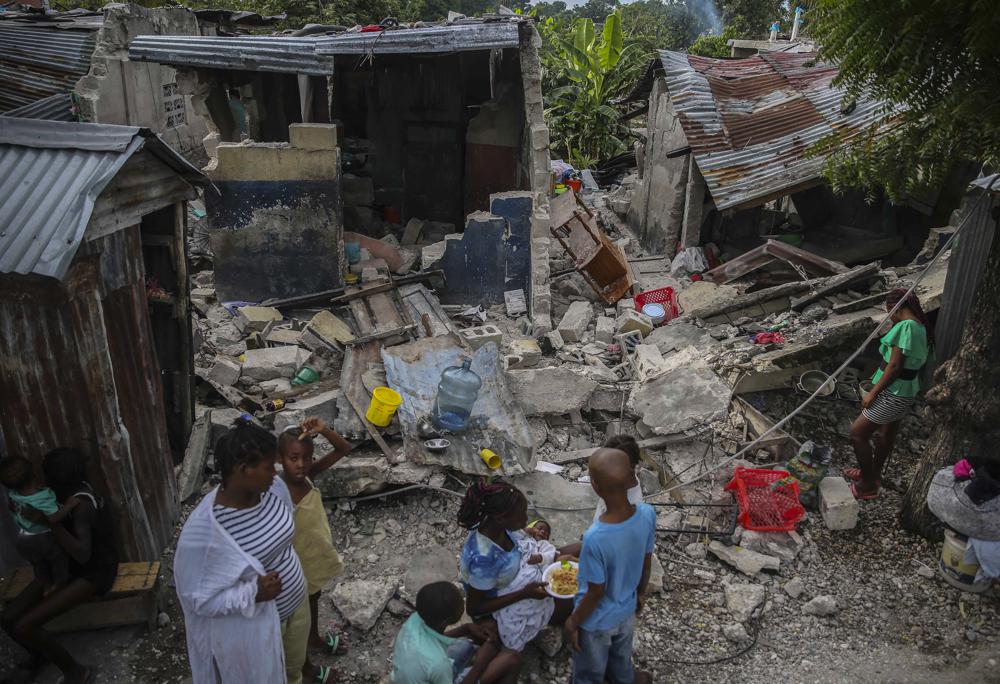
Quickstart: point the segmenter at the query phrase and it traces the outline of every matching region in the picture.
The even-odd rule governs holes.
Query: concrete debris
[[[751,617],[756,609],[764,603],[766,592],[763,586],[756,584],[728,584],[724,589],[726,604],[727,608],[735,620],[742,623]]]
[[[650,318],[644,314],[634,309],[625,309],[620,312],[615,324],[617,333],[620,334],[636,331],[643,337],[651,333],[653,329],[653,324]]]
[[[326,476],[317,480],[316,484],[325,498],[351,497],[378,492],[388,484],[389,471],[389,464],[385,457],[350,456],[341,460],[330,469]]]
[[[553,330],[545,333],[540,339],[543,353],[547,354],[551,354],[562,349],[565,345],[565,342],[561,334],[558,330]]]
[[[508,368],[524,368],[536,366],[542,357],[542,352],[539,344],[534,338],[519,338],[511,341],[510,346],[510,356],[508,356]]]
[[[729,641],[738,645],[745,645],[753,641],[742,623],[733,623],[732,624],[724,625],[721,630],[724,637]]]
[[[425,226],[425,221],[415,218],[411,218],[406,224],[401,241],[401,245],[407,246],[414,245],[418,243]]]
[[[615,327],[615,320],[608,316],[604,315],[598,317],[596,321],[595,334],[595,338],[598,343],[609,345],[614,343]]]
[[[561,414],[584,408],[597,386],[596,382],[566,367],[550,367],[536,369],[508,371],[507,378],[515,398],[527,416],[538,415]]]
[[[575,483],[569,482],[561,476],[536,471],[512,478],[512,483],[524,492],[529,502],[529,512],[534,511],[548,520],[552,527],[552,542],[557,546],[579,541],[583,534],[593,521],[594,510],[597,504],[597,495],[589,484]]]
[[[267,325],[274,321],[281,321],[283,318],[280,311],[272,307],[248,306],[238,308],[234,320],[237,326],[242,333],[247,334],[251,332],[262,332]]]
[[[436,543],[432,543],[423,548],[411,558],[403,582],[402,591],[403,595],[410,603],[415,604],[417,594],[421,588],[429,584],[440,581],[451,581],[455,579],[458,566],[458,560],[455,550],[446,548]]]
[[[544,628],[532,642],[532,644],[548,657],[552,658],[556,656],[562,648],[564,643],[563,634],[563,628],[556,626],[548,626]]]
[[[628,400],[628,406],[631,413],[639,416],[655,435],[669,435],[706,425],[727,415],[732,391],[729,385],[707,368],[689,368],[685,367],[666,372],[646,383],[635,386]]]
[[[336,608],[351,626],[363,632],[369,631],[375,624],[390,600],[396,592],[398,585],[398,580],[383,577],[378,579],[360,579],[341,582],[332,590],[331,597]]]
[[[571,303],[556,329],[566,343],[582,342],[593,315],[592,305],[582,300]]]
[[[461,330],[461,335],[473,350],[476,350],[488,343],[492,342],[498,347],[502,344],[503,335],[502,331],[497,327],[493,325],[486,325]]]
[[[651,556],[650,573],[647,591],[652,594],[662,594],[665,590],[665,572],[662,564],[655,553]]]
[[[838,612],[838,605],[835,597],[828,595],[822,595],[814,598],[802,606],[802,613],[808,615],[821,616],[819,617],[832,616]]]
[[[859,505],[848,484],[842,477],[826,477],[819,484],[820,510],[824,523],[829,530],[849,530],[854,528],[858,523]]]
[[[794,577],[783,585],[783,589],[791,598],[796,599],[800,597],[805,592],[805,586],[803,581],[798,577]]]
[[[745,549],[739,546],[727,546],[718,540],[714,540],[709,544],[708,551],[721,560],[734,567],[746,575],[753,576],[765,569],[776,571],[780,568],[780,559]]]
[[[634,372],[634,376],[639,382],[644,383],[664,373],[666,369],[663,357],[659,350],[655,345],[647,344],[640,344],[635,347],[634,355],[630,359]]]
[[[242,375],[248,378],[259,381],[269,380],[281,377],[292,378],[308,356],[304,350],[295,346],[282,346],[264,349],[252,349],[247,351],[244,357],[242,369]]]
[[[209,372],[209,379],[214,382],[224,386],[232,386],[239,380],[241,373],[241,365],[234,361],[224,357],[219,357]]]
[[[527,314],[528,310],[524,291],[520,289],[504,292],[505,304],[507,315],[514,318]]]

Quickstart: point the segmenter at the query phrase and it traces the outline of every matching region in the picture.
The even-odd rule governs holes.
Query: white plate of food
[[[574,561],[559,561],[547,566],[543,573],[543,580],[546,584],[546,592],[555,598],[564,599],[571,598],[576,595],[578,586],[577,579],[579,564]]]

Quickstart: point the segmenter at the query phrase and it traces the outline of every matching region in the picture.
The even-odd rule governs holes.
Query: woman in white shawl
[[[291,500],[281,477],[275,477],[276,440],[269,432],[246,421],[234,426],[217,443],[214,459],[223,483],[206,496],[186,521],[178,542],[174,566],[176,588],[185,617],[187,641],[193,684],[275,684],[287,680],[281,631],[299,615],[305,592],[304,578],[291,542],[294,529]],[[308,630],[308,609],[304,622]]]

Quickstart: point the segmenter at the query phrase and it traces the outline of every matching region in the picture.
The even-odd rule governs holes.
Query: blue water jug
[[[460,366],[447,367],[442,373],[433,410],[433,421],[438,428],[454,432],[458,432],[465,429],[483,381],[471,368],[472,359],[466,358]]]

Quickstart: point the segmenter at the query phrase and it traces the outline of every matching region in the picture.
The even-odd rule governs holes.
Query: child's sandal
[[[335,656],[344,654],[347,650],[346,645],[341,643],[341,636],[332,632],[327,632],[325,637],[326,645],[326,649],[328,653]]]
[[[337,672],[332,668],[327,666],[319,665],[314,681],[315,684],[329,684],[337,679]]]

